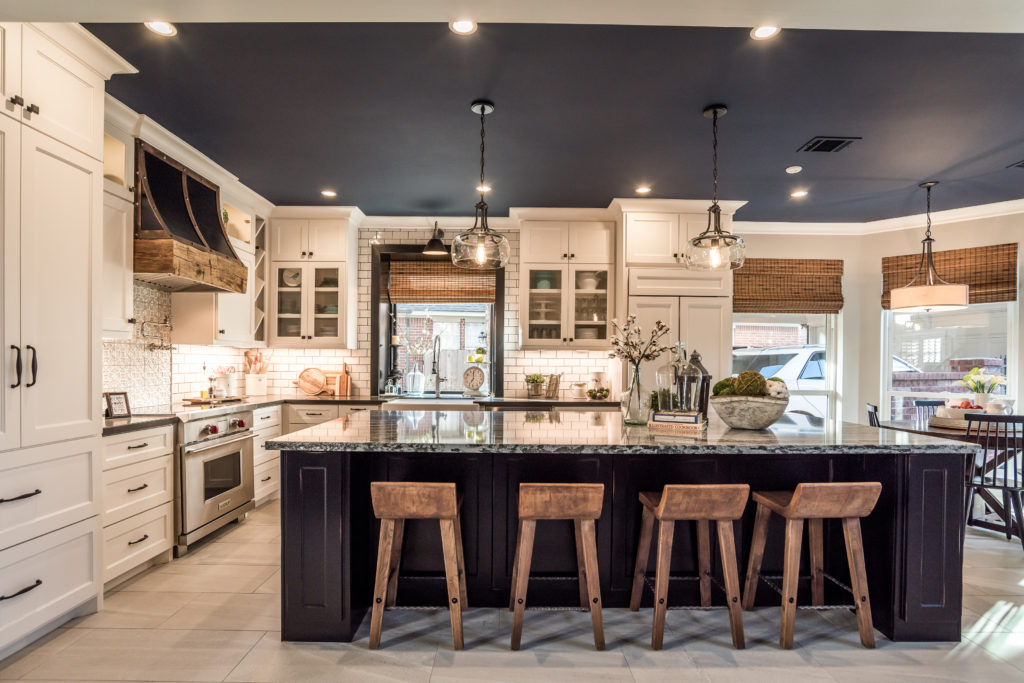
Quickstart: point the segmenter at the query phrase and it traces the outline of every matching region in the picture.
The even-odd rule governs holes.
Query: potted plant
[[[623,327],[614,319],[612,324],[615,334],[611,340],[612,350],[610,357],[617,358],[627,363],[630,369],[630,375],[627,386],[621,398],[621,408],[625,423],[629,425],[647,425],[651,407],[640,381],[640,366],[642,362],[654,360],[670,347],[659,344],[661,339],[669,332],[668,326],[660,320],[656,321],[654,329],[645,337],[642,332],[635,315],[629,315]]]
[[[743,371],[737,376],[724,379],[715,384],[710,402],[718,416],[731,428],[756,430],[766,428],[778,420],[784,414],[789,402],[789,391],[784,381],[777,377],[767,378],[755,371]]]
[[[979,367],[974,367],[969,373],[955,383],[966,388],[970,391],[974,393],[974,403],[983,407],[989,402],[990,394],[1000,385],[1006,383],[1006,378],[998,375],[991,375],[984,373]]]
[[[526,376],[527,389],[529,398],[538,398],[543,396],[544,390],[543,386],[547,378],[543,374],[537,373],[531,373]]]

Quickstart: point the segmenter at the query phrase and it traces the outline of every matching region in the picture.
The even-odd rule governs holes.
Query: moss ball
[[[765,378],[759,373],[755,371],[744,371],[738,375],[734,383],[735,393],[739,395],[748,396],[764,396],[767,392],[767,384]]]
[[[716,383],[712,390],[714,396],[725,396],[734,394],[734,378],[730,377]]]

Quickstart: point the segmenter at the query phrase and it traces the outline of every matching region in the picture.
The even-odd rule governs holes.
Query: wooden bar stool
[[[828,578],[841,587],[852,593],[858,620],[859,634],[864,647],[873,648],[875,644],[861,533],[860,520],[873,510],[882,489],[879,482],[857,482],[853,483],[801,483],[792,491],[776,491],[754,492],[753,499],[758,504],[743,598],[743,609],[753,609],[766,540],[768,524],[772,511],[786,519],[786,528],[782,590],[780,645],[783,649],[792,649],[799,575],[800,556],[804,519],[809,521],[809,533],[812,600],[814,606],[824,606],[824,579]],[[823,572],[823,519],[842,519],[851,583],[849,589]]]
[[[510,609],[515,609],[511,645],[512,651],[520,649],[528,582],[537,520],[572,520],[574,524],[578,568],[580,600],[581,607],[590,611],[593,625],[595,648],[602,651],[605,647],[601,608],[600,585],[596,548],[595,521],[602,513],[604,484],[553,484],[521,483],[519,491],[519,528],[513,570]]]
[[[641,492],[638,497],[643,507],[640,538],[637,553],[630,605],[631,611],[638,611],[646,578],[646,572],[655,521],[659,522],[655,587],[654,618],[651,644],[653,650],[661,650],[663,643],[675,521],[695,521],[698,535],[698,558],[701,606],[711,607],[711,582],[710,521],[716,522],[733,644],[738,650],[745,647],[739,586],[738,570],[732,521],[742,517],[749,495],[749,486],[745,484],[734,485],[666,485],[662,492]]]
[[[463,650],[462,612],[467,608],[465,570],[459,512],[461,501],[454,483],[371,482],[371,497],[375,516],[381,520],[369,647],[375,649],[379,648],[384,609],[395,605],[405,519],[438,519],[440,524],[454,650]]]

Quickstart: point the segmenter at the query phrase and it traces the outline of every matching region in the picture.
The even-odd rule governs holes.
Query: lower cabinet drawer
[[[255,432],[253,442],[253,447],[254,465],[258,466],[269,461],[279,456],[279,451],[266,449],[266,441],[276,438],[281,435],[282,430],[280,426],[264,429],[260,429]]]
[[[170,454],[131,465],[103,472],[103,527],[108,526],[126,519],[140,512],[172,500],[173,492],[173,463]]]
[[[257,431],[266,428],[280,426],[282,421],[282,406],[278,405],[269,407],[253,409],[253,426]]]
[[[175,427],[170,425],[156,428],[103,437],[103,470],[123,466],[173,452],[175,439]]]
[[[0,505],[0,550],[96,515],[99,511],[99,467],[96,461],[99,457],[100,438],[91,438],[64,442],[6,453],[0,459],[0,496],[5,502]]]
[[[170,548],[173,540],[173,503],[169,502],[150,510],[146,511],[107,527],[103,529],[103,549],[104,581],[108,581],[120,575]]]
[[[255,488],[254,499],[259,500],[277,491],[280,485],[280,458],[275,458],[255,468]]]
[[[102,587],[99,558],[99,518],[94,517],[7,549],[0,552],[0,593],[5,599],[0,602],[0,652],[8,645],[86,601],[98,595]]]

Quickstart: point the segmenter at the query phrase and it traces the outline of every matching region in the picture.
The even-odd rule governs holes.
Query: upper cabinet
[[[233,246],[238,257],[247,270],[247,282],[246,291],[242,293],[224,292],[173,292],[171,296],[173,328],[171,334],[171,342],[178,344],[248,346],[254,342],[253,297],[255,271],[254,267],[255,255],[247,245],[233,241]]]
[[[338,261],[345,260],[347,256],[347,221],[330,219],[295,219],[277,218],[272,221],[271,244],[271,260],[276,261]]]
[[[661,266],[684,265],[686,248],[689,240],[703,232],[707,226],[707,215],[698,213],[668,213],[628,212],[624,214],[625,237],[625,258],[627,266]],[[724,230],[731,231],[732,216],[723,206],[722,225]]]
[[[13,23],[0,23],[0,98],[2,102],[0,109],[3,113],[16,119],[20,120],[22,115],[22,106],[17,103],[19,99],[23,101],[21,94],[21,24]]]
[[[134,288],[133,269],[133,203],[108,191],[103,193],[103,263],[102,268],[103,280],[101,294],[103,309],[102,329],[104,338],[131,338],[134,328],[133,305]]]
[[[614,223],[599,221],[551,221],[529,220],[523,222],[521,228],[521,256],[523,263],[548,264],[570,263],[609,264],[614,263]]]

